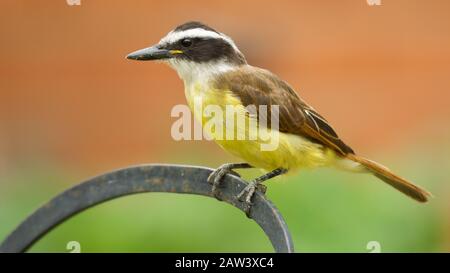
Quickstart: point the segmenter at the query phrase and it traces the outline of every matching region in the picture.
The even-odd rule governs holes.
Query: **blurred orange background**
[[[177,25],[189,20],[200,20],[231,36],[241,48],[251,64],[269,69],[287,81],[311,104],[328,118],[345,141],[363,154],[370,154],[375,150],[390,151],[411,143],[446,140],[442,135],[448,136],[450,109],[450,69],[449,1],[383,1],[381,6],[370,6],[364,1],[256,1],[127,1],[82,1],[81,6],[70,6],[64,1],[2,1],[0,30],[2,39],[0,47],[0,154],[2,167],[26,160],[43,158],[95,169],[113,165],[157,161],[170,151],[189,149],[212,149],[219,154],[219,150],[197,142],[175,143],[170,138],[170,110],[174,105],[185,103],[182,83],[174,71],[160,64],[131,62],[123,57],[131,51],[153,44]]]
[[[206,162],[212,167],[232,159],[212,143],[204,141],[176,142],[170,137],[170,129],[174,119],[169,116],[172,106],[185,103],[182,81],[169,67],[151,62],[136,62],[124,59],[129,52],[154,44],[169,31],[185,21],[199,20],[232,37],[252,65],[269,69],[291,84],[301,96],[328,119],[343,139],[359,153],[377,159],[377,155],[426,155],[428,165],[441,166],[448,173],[450,144],[450,0],[382,0],[381,6],[369,6],[365,0],[319,1],[141,1],[81,0],[81,6],[69,6],[65,0],[42,1],[4,0],[0,5],[0,176],[22,166],[37,164],[53,164],[80,173],[72,181],[130,164],[156,162],[198,164]],[[199,157],[207,154],[211,161]]]

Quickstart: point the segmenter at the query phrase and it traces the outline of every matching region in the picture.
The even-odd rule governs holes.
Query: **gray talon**
[[[237,195],[237,199],[242,202],[245,202],[245,206],[244,210],[247,216],[250,217],[250,212],[251,208],[253,205],[252,199],[254,195],[256,190],[260,191],[264,193],[265,193],[266,189],[266,186],[261,184],[254,181],[252,181]],[[244,199],[242,198],[245,197]]]
[[[265,194],[267,190],[267,186],[263,184],[259,183],[257,186],[257,190],[264,194]]]
[[[222,180],[225,175],[230,174],[240,177],[240,175],[236,172],[229,168],[230,167],[221,166],[215,170],[208,176],[207,181],[208,183],[212,184],[212,193],[217,199],[219,194],[219,190],[218,189]]]
[[[248,218],[251,218],[250,214],[252,205],[248,205],[248,203],[244,209],[244,211],[245,213]]]

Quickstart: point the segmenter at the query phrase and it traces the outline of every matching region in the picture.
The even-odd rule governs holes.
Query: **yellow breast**
[[[257,123],[255,118],[250,115],[237,97],[230,90],[218,90],[204,84],[195,84],[186,87],[185,92],[188,103],[197,121],[202,123],[202,126],[210,137],[225,150],[249,163],[253,166],[269,171],[278,168],[285,168],[289,170],[316,167],[328,165],[335,159],[335,153],[319,144],[311,142],[305,138],[296,135],[283,133],[259,126],[249,126]],[[211,109],[221,109],[223,114],[221,118],[213,115]],[[233,115],[227,114],[227,107],[234,109]],[[217,119],[213,123],[210,120]],[[218,117],[221,121],[217,122]]]

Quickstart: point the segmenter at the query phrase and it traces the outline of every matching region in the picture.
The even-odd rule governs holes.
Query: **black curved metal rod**
[[[130,167],[113,171],[93,178],[63,192],[37,210],[19,225],[0,245],[0,252],[24,252],[49,231],[72,216],[86,209],[111,199],[132,194],[146,192],[165,192],[194,194],[212,197],[210,184],[206,182],[208,176],[213,170],[208,168],[176,165],[155,165],[149,164]],[[276,252],[294,252],[293,243],[285,221],[274,205],[262,194],[257,192],[254,197],[254,204],[252,208],[250,217],[261,227],[270,240]],[[220,199],[244,211],[244,205],[236,199],[237,194],[246,186],[245,182],[235,176],[227,175],[222,182],[220,190]]]

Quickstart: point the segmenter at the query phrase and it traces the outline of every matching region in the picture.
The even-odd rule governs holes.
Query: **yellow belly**
[[[332,150],[326,148],[319,144],[312,142],[307,139],[296,135],[283,133],[262,127],[258,127],[260,131],[263,131],[265,138],[259,136],[262,134],[253,132],[254,128],[246,125],[250,124],[253,117],[249,116],[239,99],[234,96],[231,92],[226,90],[208,89],[203,86],[198,84],[186,89],[186,97],[189,105],[197,121],[201,122],[203,127],[208,127],[208,122],[213,117],[204,110],[212,105],[217,108],[220,108],[225,114],[227,105],[237,107],[235,119],[230,126],[229,121],[224,113],[222,122],[218,123],[207,132],[213,140],[225,150],[249,163],[253,166],[259,168],[269,171],[278,168],[284,168],[289,170],[293,170],[301,168],[311,168],[329,165],[335,160],[336,156]],[[269,143],[276,143],[276,148],[272,149],[262,148]],[[227,131],[231,129],[234,133],[233,139],[227,138]],[[242,123],[236,122],[241,118],[246,121],[244,127]],[[250,139],[250,135],[258,137]]]

